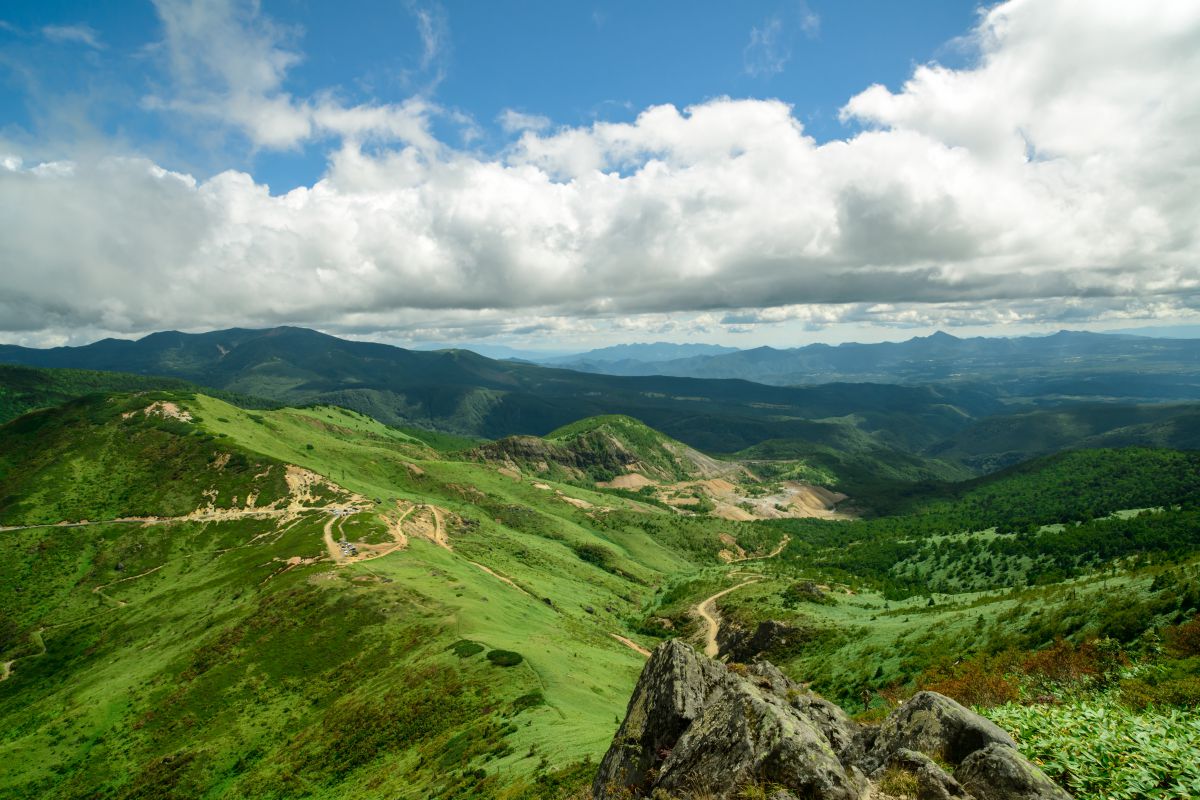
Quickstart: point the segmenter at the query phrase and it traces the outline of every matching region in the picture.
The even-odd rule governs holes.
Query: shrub
[[[484,650],[484,646],[478,643],[467,640],[460,640],[449,647],[448,649],[453,651],[459,658],[467,658],[475,655]]]
[[[514,716],[528,709],[537,707],[545,704],[545,697],[541,691],[535,691],[519,697],[512,701],[508,712],[508,716]]]
[[[523,657],[518,653],[511,651],[496,649],[488,652],[486,658],[497,666],[508,667],[516,666],[523,661]]]
[[[573,548],[577,556],[582,560],[610,572],[614,571],[616,558],[615,553],[606,547],[590,543],[575,544]]]
[[[946,695],[965,705],[988,707],[1011,702],[1017,700],[1019,689],[1018,681],[1010,674],[1015,666],[1015,656],[1011,654],[1002,654],[994,656],[980,655],[954,664],[934,666],[926,670],[918,680],[919,687]]]
[[[1180,707],[1192,709],[1200,708],[1200,676],[1183,676],[1177,678],[1155,681],[1138,678],[1123,682],[1121,686],[1121,700],[1136,710],[1143,710],[1152,707]]]
[[[1074,683],[1115,673],[1124,662],[1124,657],[1111,641],[1091,640],[1075,645],[1059,637],[1052,646],[1028,656],[1022,663],[1023,670],[1032,676],[1058,683]]]
[[[1182,657],[1200,655],[1200,615],[1187,622],[1167,629],[1166,636],[1167,649],[1173,654]]]

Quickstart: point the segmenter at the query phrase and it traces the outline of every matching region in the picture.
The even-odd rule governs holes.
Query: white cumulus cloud
[[[964,70],[924,64],[896,92],[876,85],[847,100],[842,116],[865,127],[852,138],[816,143],[784,102],[720,97],[683,109],[666,104],[646,109],[631,122],[557,128],[512,111],[518,141],[499,156],[457,150],[434,139],[427,120],[439,111],[426,99],[385,106],[347,106],[328,96],[297,98],[284,91],[283,75],[298,59],[283,30],[230,8],[161,3],[179,94],[161,100],[164,109],[209,115],[244,131],[263,147],[285,147],[316,134],[332,137],[328,170],[318,183],[276,196],[242,171],[196,181],[139,158],[88,158],[50,168],[0,151],[0,330],[33,332],[83,329],[130,333],[160,328],[295,323],[360,333],[465,336],[532,330],[628,329],[729,329],[791,321],[811,327],[859,321],[892,325],[991,324],[1064,320],[1157,318],[1200,308],[1200,143],[1200,5],[1185,1],[1149,3],[1014,0],[989,9],[972,35],[979,60]]]

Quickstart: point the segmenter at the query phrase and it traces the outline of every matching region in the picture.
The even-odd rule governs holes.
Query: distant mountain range
[[[1006,395],[1022,397],[1047,396],[1149,400],[1200,399],[1200,340],[1151,338],[1127,335],[1063,331],[1050,336],[1038,337],[961,339],[942,332],[897,343],[814,345],[791,349],[761,348],[662,360],[645,357],[599,358],[592,353],[556,363],[574,369],[616,375],[658,375],[714,379],[740,379],[781,386],[813,385],[832,382],[935,383],[986,383]]]
[[[970,389],[943,390],[931,387],[839,384],[792,388],[737,381],[654,376],[617,377],[486,358],[465,350],[421,352],[376,343],[349,341],[302,328],[284,327],[266,330],[234,329],[196,334],[163,331],[136,341],[107,339],[83,346],[46,349],[0,346],[0,363],[122,372],[180,378],[205,387],[292,404],[330,403],[357,410],[389,424],[404,424],[490,438],[514,434],[541,435],[584,417],[616,413],[631,415],[696,448],[716,452],[733,452],[767,439],[796,436],[810,425],[809,420],[854,415],[854,425],[867,431],[889,431],[889,447],[924,447],[950,434],[972,419],[998,411],[1003,407],[991,394]]]
[[[1194,448],[1200,443],[1200,342],[1080,333],[1018,339],[958,339],[943,333],[899,343],[717,352],[641,366],[647,374],[616,375],[487,358],[466,350],[414,351],[377,343],[349,341],[302,328],[283,327],[266,330],[233,329],[196,334],[163,331],[136,341],[107,339],[84,346],[46,349],[0,346],[0,364],[133,373],[108,379],[94,373],[37,375],[0,367],[0,410],[15,413],[93,389],[139,388],[138,376],[165,376],[164,388],[178,388],[180,379],[248,405],[329,403],[358,411],[388,424],[490,439],[523,434],[541,436],[583,418],[608,414],[627,414],[700,451],[752,459],[799,459],[860,489],[875,481],[957,479],[1063,449],[1134,444]],[[608,348],[590,362],[611,371],[632,369],[627,354],[671,354],[689,347],[659,344]]]
[[[649,364],[692,358],[700,358],[740,352],[738,348],[699,343],[687,344],[657,342],[655,343],[639,343],[616,345],[571,355],[527,359],[539,363],[575,369],[580,369],[580,365],[603,365],[616,363],[637,362]],[[590,371],[606,371],[600,369]]]

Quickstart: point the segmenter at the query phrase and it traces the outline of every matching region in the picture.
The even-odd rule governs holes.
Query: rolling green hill
[[[0,364],[0,425],[33,410],[53,407],[70,400],[90,394],[168,389],[187,389],[191,386],[184,380],[99,371],[63,369],[41,369]]]
[[[924,447],[941,440],[979,416],[999,410],[1001,406],[984,391],[874,385],[832,385],[799,389],[766,386],[743,381],[650,377],[617,378],[490,359],[462,350],[418,352],[375,343],[349,341],[300,328],[278,328],[264,331],[232,330],[200,334],[160,333],[135,341],[106,340],[82,347],[41,350],[0,345],[0,362],[38,366],[113,370],[178,377],[203,386],[293,405],[332,404],[357,410],[391,425],[409,425],[489,438],[518,434],[541,435],[590,415],[628,414],[695,448],[708,452],[733,452],[771,438],[795,438],[808,420],[853,414],[856,424],[904,448]]]
[[[628,416],[607,415],[581,420],[553,431],[544,437],[508,437],[476,448],[471,455],[481,460],[505,464],[541,475],[569,481],[586,480],[594,483],[610,481],[623,474],[636,473],[654,481],[667,483],[737,473],[738,465],[714,460]]]
[[[663,577],[715,558],[719,532],[737,525],[715,520],[652,536],[625,524],[597,525],[596,515],[621,513],[625,500],[564,485],[552,495],[479,464],[444,460],[423,441],[337,407],[249,411],[200,394],[156,393],[86,398],[0,427],[0,630],[6,678],[0,684],[0,754],[5,764],[0,796],[240,797],[359,796],[368,789],[408,797],[484,797],[519,791],[533,797],[578,773],[580,761],[603,751],[642,657],[613,635],[640,637],[626,626]],[[639,505],[638,519],[668,513]],[[345,557],[343,537],[358,551]]]
[[[924,359],[963,359],[945,386],[832,383],[794,388],[745,382],[656,376],[615,377],[484,358],[468,351],[415,352],[382,344],[348,341],[297,327],[263,330],[234,329],[201,334],[157,333],[136,341],[106,340],[82,347],[41,350],[0,345],[0,361],[35,365],[126,371],[122,377],[102,372],[60,372],[0,367],[0,415],[8,416],[93,391],[150,388],[184,388],[181,379],[244,406],[336,405],[359,411],[387,424],[461,437],[440,439],[442,449],[470,446],[471,439],[545,435],[587,416],[628,415],[697,450],[757,461],[772,475],[793,471],[864,497],[890,481],[962,479],[1064,449],[1134,445],[1185,448],[1200,444],[1194,405],[1154,405],[1118,403],[1061,404],[1073,389],[1048,385],[1038,401],[1056,406],[1016,411],[1004,401],[1011,391],[1003,382],[988,384],[988,372],[1000,358],[1018,352],[1031,380],[1059,380],[1036,372],[1038,346],[1050,354],[1090,353],[1111,366],[1132,363],[1123,353],[1131,347],[1148,358],[1185,358],[1183,345],[1126,337],[1060,336],[1011,344],[944,337],[885,347],[873,357],[918,365]],[[840,356],[853,357],[855,348],[835,348]],[[757,350],[727,355],[743,359]]]
[[[956,433],[948,440],[927,449],[926,455],[961,463],[979,472],[988,472],[1039,456],[1065,449],[1136,446],[1184,449],[1200,449],[1200,406],[1193,404],[1124,405],[1091,403],[997,415],[974,422]]]
[[[841,490],[853,497],[872,502],[877,495],[897,484],[905,485],[917,482],[962,480],[975,475],[973,471],[953,461],[922,456],[890,446],[846,420],[827,420],[806,425],[801,438],[767,440],[729,456],[765,475],[797,475]]]
[[[899,480],[925,463],[899,464],[873,518],[736,521],[594,485],[598,478],[635,467],[665,483],[701,477],[712,464],[665,433],[623,415],[587,418],[548,432],[533,454],[506,440],[481,446],[390,425],[335,405],[252,410],[194,391],[139,390],[131,393],[86,396],[0,425],[0,709],[0,798],[354,798],[366,796],[504,799],[581,797],[624,709],[646,651],[668,637],[708,642],[733,661],[767,655],[787,671],[870,718],[919,687],[933,686],[973,703],[1054,697],[1091,707],[1138,709],[1137,730],[1158,730],[1177,709],[1200,703],[1193,663],[1153,644],[1177,635],[1200,606],[1199,463],[1196,453],[1140,448],[1067,452],[965,482]],[[1127,666],[1109,678],[1046,686],[1024,665],[1100,649]],[[841,421],[807,434],[867,472],[894,457],[858,426]],[[762,461],[818,469],[794,442],[772,442],[750,452]],[[714,631],[695,610],[708,599],[716,617]]]

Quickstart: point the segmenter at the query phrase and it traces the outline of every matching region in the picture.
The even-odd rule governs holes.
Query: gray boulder
[[[1055,784],[1037,767],[1012,748],[997,744],[991,744],[968,755],[955,772],[955,778],[979,800],[1070,800],[1070,795]]]
[[[880,768],[873,778],[879,779],[889,770],[901,770],[914,776],[916,780],[918,800],[975,800],[955,779],[923,753],[906,749],[899,749],[890,756],[886,765]]]
[[[864,754],[862,728],[849,717],[840,707],[809,691],[797,691],[793,690],[786,695],[792,708],[814,725],[823,735],[842,763],[847,766],[860,764]]]
[[[699,716],[714,694],[719,693],[729,681],[726,666],[700,655],[680,640],[670,640],[656,649],[644,667],[628,706],[625,718],[601,764],[592,786],[595,798],[614,796],[627,788],[643,790],[652,784],[652,771],[658,769],[685,730]]]
[[[782,786],[795,795],[816,800],[857,800],[868,788],[864,778],[845,768],[827,739],[815,725],[789,705],[786,700],[747,681],[738,681],[717,698],[683,734],[663,763],[656,787],[671,792],[695,792],[702,789],[718,797],[730,796],[740,787],[752,782]]]
[[[868,771],[873,771],[886,762],[892,754],[901,749],[913,750],[956,765],[972,753],[994,743],[1015,749],[1014,740],[1000,727],[949,698],[933,692],[923,691],[915,695],[892,713],[882,724],[876,733],[872,747],[865,760]]]
[[[818,800],[858,800],[869,789],[866,778],[857,767],[844,765],[826,729],[834,734],[839,748],[847,748],[854,740],[853,723],[835,707],[810,696],[766,662],[737,672],[701,655],[679,641],[661,644],[650,658],[635,689],[627,715],[602,762],[592,788],[596,800],[615,797],[626,791],[648,797],[656,788],[675,795],[702,790],[718,798],[729,797],[747,783],[772,784],[793,795]]]
[[[861,800],[873,790],[867,775],[878,782],[892,769],[913,775],[919,800],[1069,800],[1069,796],[1017,752],[1012,738],[995,724],[942,695],[922,691],[895,711],[878,728],[858,725],[835,705],[806,690],[767,662],[732,667],[698,654],[693,648],[677,640],[661,644],[648,660],[628,706],[627,715],[604,758],[591,788],[595,800],[635,797],[705,797],[720,800],[736,797],[749,785],[768,788],[777,800]],[[947,763],[958,765],[953,777],[943,768]]]

